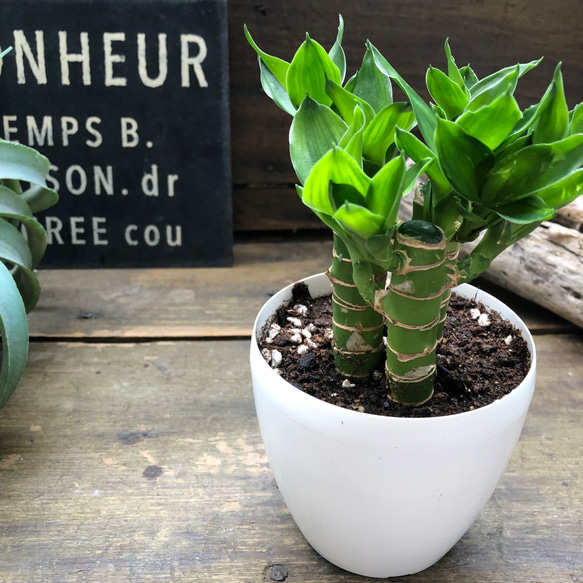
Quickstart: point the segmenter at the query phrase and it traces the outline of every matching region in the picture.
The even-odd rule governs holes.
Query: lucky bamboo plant
[[[262,88],[275,103],[293,117],[290,129],[290,157],[299,180],[298,192],[303,201],[334,233],[334,254],[329,274],[333,287],[333,350],[339,372],[352,379],[367,379],[386,353],[386,371],[391,399],[416,406],[432,398],[435,369],[435,351],[442,334],[451,289],[480,275],[496,256],[583,193],[583,104],[569,110],[565,99],[560,64],[540,102],[522,111],[514,95],[520,77],[535,67],[539,61],[507,67],[480,80],[469,65],[459,69],[445,41],[446,72],[429,66],[425,80],[432,102],[426,103],[369,41],[360,69],[345,82],[346,60],[341,46],[344,24],[341,17],[336,41],[329,52],[307,35],[290,63],[261,51],[245,27],[248,41],[258,54]],[[396,216],[402,196],[411,190],[422,174],[423,180],[415,193],[412,219],[401,223]],[[459,258],[460,244],[481,238],[469,255]],[[409,102],[392,102],[392,82],[402,89]],[[386,325],[386,349],[382,339]]]
[[[47,243],[45,230],[33,215],[48,208],[57,202],[59,196],[45,184],[49,169],[49,161],[32,148],[0,139],[0,329],[2,336],[2,357],[0,373],[0,407],[4,406],[17,386],[24,371],[28,357],[28,330],[27,313],[36,306],[40,293],[40,286],[34,270],[44,255]],[[10,49],[0,55],[1,60]]]

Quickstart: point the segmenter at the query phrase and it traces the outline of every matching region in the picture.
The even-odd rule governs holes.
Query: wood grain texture
[[[248,341],[180,341],[133,344],[34,343],[29,368],[18,391],[0,414],[0,580],[4,583],[67,583],[167,581],[250,583],[268,582],[273,564],[282,566],[290,583],[357,583],[365,579],[338,570],[317,555],[303,539],[284,506],[269,469],[256,422],[247,360]],[[393,581],[450,583],[571,582],[583,578],[583,481],[581,406],[583,335],[538,335],[539,369],[537,388],[522,438],[501,483],[473,526],[446,557],[425,573]]]
[[[164,269],[84,270],[72,272],[61,270],[46,270],[39,273],[43,290],[39,306],[30,316],[31,335],[35,338],[55,337],[107,339],[112,338],[171,338],[249,336],[257,311],[272,293],[302,277],[327,270],[330,264],[332,248],[331,238],[318,238],[307,241],[299,236],[282,241],[266,239],[264,243],[241,243],[236,246],[234,268],[182,269]]]
[[[235,232],[272,231],[286,231],[293,232],[305,230],[312,230],[327,231],[328,229],[309,208],[304,205],[293,186],[238,188],[233,191],[233,205],[234,227]]]
[[[234,268],[182,269],[61,270],[41,270],[39,274],[42,290],[40,304],[29,317],[31,336],[35,339],[51,338],[56,339],[127,340],[226,337],[249,337],[256,314],[269,295],[300,278],[324,271],[329,267],[331,259],[331,239],[327,236],[302,237],[298,236],[267,238],[260,242],[239,243],[235,247]],[[518,310],[533,331],[569,330],[576,328],[543,308],[525,301],[515,295],[502,292],[506,303]],[[479,281],[478,285],[499,295],[501,290],[485,281]]]
[[[578,231],[583,233],[583,197],[580,197],[563,208],[558,210],[557,214],[553,221],[564,226]]]

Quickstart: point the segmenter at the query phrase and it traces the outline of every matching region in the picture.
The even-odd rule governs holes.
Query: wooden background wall
[[[342,0],[334,2],[318,0],[233,0],[228,3],[229,14],[233,196],[235,228],[237,232],[320,228],[320,223],[301,205],[293,187],[295,178],[288,156],[288,130],[291,119],[263,94],[260,85],[256,56],[245,40],[242,27],[246,23],[261,49],[289,61],[307,32],[328,50],[336,38],[339,13],[345,20],[344,47],[348,60],[347,75],[352,75],[361,63],[366,38],[376,46],[421,94],[425,89],[424,77],[428,64],[444,69],[443,41],[449,37],[453,53],[459,66],[470,63],[480,78],[499,68],[544,57],[539,67],[521,79],[517,96],[523,107],[539,100],[550,81],[557,62],[562,61],[568,103],[571,108],[583,99],[583,0]]]

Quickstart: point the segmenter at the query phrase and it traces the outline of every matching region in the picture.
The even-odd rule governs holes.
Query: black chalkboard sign
[[[232,261],[232,227],[229,126],[226,0],[0,0],[0,47],[15,47],[3,61],[0,72],[0,137],[35,147],[52,161],[49,185],[59,191],[60,203],[38,216],[48,232],[49,245],[42,267],[228,266]]]

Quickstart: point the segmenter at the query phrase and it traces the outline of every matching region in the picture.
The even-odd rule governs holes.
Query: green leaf
[[[403,195],[405,195],[415,188],[417,181],[422,174],[427,172],[428,168],[433,165],[437,165],[434,158],[429,158],[416,163],[406,169],[404,176],[402,189]]]
[[[456,208],[458,212],[463,218],[464,224],[471,224],[474,230],[478,231],[482,230],[488,226],[488,222],[481,216],[472,211],[480,211],[486,209],[478,203],[474,205],[469,205],[464,199],[456,198]]]
[[[32,215],[32,211],[20,195],[8,188],[0,185],[0,217],[13,220],[19,221],[23,223],[27,232],[27,240],[31,253],[31,267],[36,267],[45,253],[47,244],[46,239],[46,232],[42,226]]]
[[[2,338],[2,361],[0,375],[0,407],[4,406],[18,385],[26,366],[28,355],[28,326],[25,308],[18,289],[10,272],[4,265],[0,262],[0,330]]]
[[[403,152],[410,158],[418,163],[430,159],[431,163],[427,166],[425,170],[432,184],[432,188],[435,199],[439,200],[451,192],[452,187],[440,168],[436,155],[411,132],[406,132],[397,127],[396,136],[396,140],[399,150]]]
[[[23,200],[22,196],[18,194],[11,189],[3,185],[0,185],[0,215],[6,215],[11,218],[15,218],[19,220],[32,217],[32,212],[27,203]]]
[[[350,203],[346,203],[334,213],[333,218],[338,221],[349,231],[365,239],[377,234],[381,231],[384,223],[384,217],[375,214],[366,208]]]
[[[344,21],[342,15],[339,15],[339,23],[336,41],[329,52],[329,56],[339,69],[340,73],[340,82],[343,82],[346,72],[346,59],[342,44],[344,29]]]
[[[382,166],[385,162],[387,150],[394,141],[397,127],[408,130],[415,124],[415,116],[409,103],[403,102],[397,102],[389,105],[379,112],[372,120],[364,131],[363,140],[363,156]]]
[[[335,233],[339,233],[343,237],[345,233],[341,225],[334,220],[331,216],[321,213],[313,209],[311,209],[318,218],[327,226],[332,229]],[[300,198],[303,199],[304,188],[296,184],[296,190]]]
[[[519,77],[519,66],[507,69],[505,75],[496,78],[496,82],[493,82],[488,85],[483,87],[480,91],[473,93],[471,98],[467,106],[466,111],[475,112],[491,104],[499,98],[505,96],[512,96],[516,88]]]
[[[40,286],[37,278],[32,270],[33,264],[33,260],[31,252],[28,245],[21,232],[5,219],[0,218],[0,260],[16,266],[13,270],[13,277],[17,284],[27,311],[31,311],[37,303],[40,293]]]
[[[439,69],[429,67],[426,76],[426,82],[428,90],[436,104],[443,110],[448,119],[456,119],[464,110],[469,101],[468,97],[460,86]]]
[[[5,186],[11,189],[16,193],[21,193],[20,181],[29,182],[30,186],[22,195],[22,199],[28,204],[33,213],[45,210],[56,203],[59,197],[55,191],[47,187],[46,180],[50,167],[48,159],[32,148],[19,144],[0,139],[0,179]]]
[[[570,134],[583,133],[583,103],[579,103],[573,110],[570,114]]]
[[[521,140],[521,136],[525,131],[529,129],[536,119],[538,105],[534,105],[529,107],[522,112],[522,117],[518,122],[508,137],[499,147],[497,155],[503,150],[515,143],[517,140]],[[530,135],[525,136],[531,141]]]
[[[467,111],[459,117],[456,123],[468,134],[479,140],[493,151],[507,139],[522,116],[519,105],[511,94],[505,94],[498,97],[488,104],[474,111]]]
[[[17,180],[6,178],[0,178],[0,183],[4,186],[10,189],[15,193],[22,196],[22,186],[19,180]]]
[[[262,87],[267,96],[271,98],[276,104],[280,108],[291,116],[295,116],[296,109],[292,104],[288,94],[286,90],[266,66],[258,56],[260,72],[260,79]]]
[[[362,145],[363,133],[365,126],[365,117],[361,107],[357,106],[354,113],[352,122],[348,129],[342,137],[338,145],[353,157],[357,163],[361,163],[362,159]]]
[[[537,144],[554,142],[562,139],[567,135],[569,128],[569,112],[564,92],[563,81],[561,71],[561,64],[559,63],[556,67],[552,81],[544,95],[539,105],[533,131],[533,143]]]
[[[285,90],[286,86],[286,78],[290,64],[287,62],[277,57],[269,55],[260,49],[252,37],[246,25],[244,25],[244,32],[248,42],[256,52],[260,60],[265,66],[265,67]]]
[[[394,229],[387,229],[386,231],[372,236],[365,241],[364,248],[373,259],[375,263],[384,269],[388,270],[392,263],[394,267],[394,261],[395,257],[393,253],[392,240]]]
[[[583,169],[574,172],[562,180],[548,187],[538,191],[537,196],[541,198],[547,206],[557,210],[569,204],[583,194]]]
[[[41,290],[39,281],[34,271],[22,266],[17,266],[12,269],[12,274],[21,295],[27,313],[31,312],[36,306],[40,297]]]
[[[351,93],[369,103],[375,112],[379,112],[392,103],[393,99],[391,79],[378,69],[373,55],[369,47],[367,46],[361,67],[355,75],[350,81],[350,86],[346,87]]]
[[[326,90],[327,94],[347,124],[352,124],[354,113],[357,107],[361,108],[365,116],[366,125],[372,120],[375,114],[373,108],[367,102],[348,91],[340,85],[329,79],[326,82]]]
[[[452,240],[455,235],[462,224],[463,218],[458,206],[458,199],[451,197],[443,199],[435,204],[430,217],[430,221],[438,226],[442,229],[447,240]]]
[[[445,39],[444,48],[448,65],[448,77],[455,83],[469,96],[469,92],[466,87],[464,79],[457,66],[452,54],[449,44],[449,39]]]
[[[0,139],[0,177],[28,182],[46,187],[46,177],[49,171],[50,164],[48,159],[35,150],[24,145],[6,141]]]
[[[491,171],[483,188],[482,195],[484,202],[502,204],[533,194],[562,180],[583,165],[583,134],[577,134],[552,144],[539,144],[527,146],[521,150],[507,156],[498,162]]]
[[[0,259],[3,261],[23,266],[30,269],[32,266],[32,259],[31,252],[23,236],[17,228],[4,219],[0,219]]]
[[[531,195],[505,205],[498,206],[494,209],[496,213],[504,219],[512,223],[526,225],[551,219],[555,214],[554,209],[548,207],[545,202],[535,195]]]
[[[521,137],[517,137],[513,133],[513,139],[508,139],[497,149],[495,153],[496,159],[496,164],[502,160],[506,157],[520,150],[525,148],[527,146],[531,145],[531,135],[526,135]]]
[[[470,281],[488,268],[495,257],[512,244],[511,240],[512,232],[512,224],[503,220],[499,220],[486,230],[482,238],[470,253],[458,262],[458,270],[464,279],[464,281]]]
[[[285,86],[293,106],[298,107],[304,99],[306,94],[323,105],[330,105],[332,101],[326,92],[326,79],[337,83],[341,83],[341,75],[337,66],[322,46],[306,34],[306,38],[294,56],[287,72],[286,82]]]
[[[470,90],[472,99],[486,91],[491,91],[503,93],[507,93],[506,85],[509,81],[508,76],[512,79],[517,72],[517,78],[519,78],[534,68],[540,63],[542,59],[525,64],[520,64],[502,69],[484,78],[473,85]]]
[[[366,207],[375,214],[384,218],[385,225],[389,226],[395,221],[402,193],[402,187],[405,170],[405,162],[403,156],[399,156],[388,163],[374,176],[366,195]]]
[[[51,207],[57,203],[59,199],[58,195],[54,190],[37,185],[33,185],[22,193],[22,198],[28,205],[33,213],[37,213],[45,210]]]
[[[438,120],[435,138],[439,162],[442,170],[447,179],[459,195],[471,201],[479,202],[481,190],[487,175],[494,164],[494,155],[489,148],[468,134],[453,122],[445,120]]]
[[[361,193],[353,186],[349,184],[336,184],[330,181],[329,186],[329,195],[332,207],[335,211],[342,206],[346,204],[351,204],[359,206],[366,207],[365,196]]]
[[[471,92],[472,87],[478,83],[479,79],[469,65],[461,68],[460,71],[465,87]]]
[[[369,41],[366,48],[370,48],[377,66],[380,71],[395,81],[410,101],[421,133],[427,145],[431,150],[435,151],[435,132],[437,125],[437,119],[432,109],[413,89],[401,76],[375,47]]]
[[[302,201],[309,207],[319,212],[332,216],[335,212],[330,199],[330,182],[338,185],[343,184],[352,186],[364,196],[368,190],[371,180],[363,171],[358,163],[346,152],[338,148],[335,148],[329,152],[314,166],[307,179],[304,187]]]
[[[312,168],[324,155],[338,144],[347,131],[347,126],[342,119],[329,108],[320,104],[307,96],[300,106],[292,122],[290,130],[290,155],[292,164],[300,182],[304,184]]]

